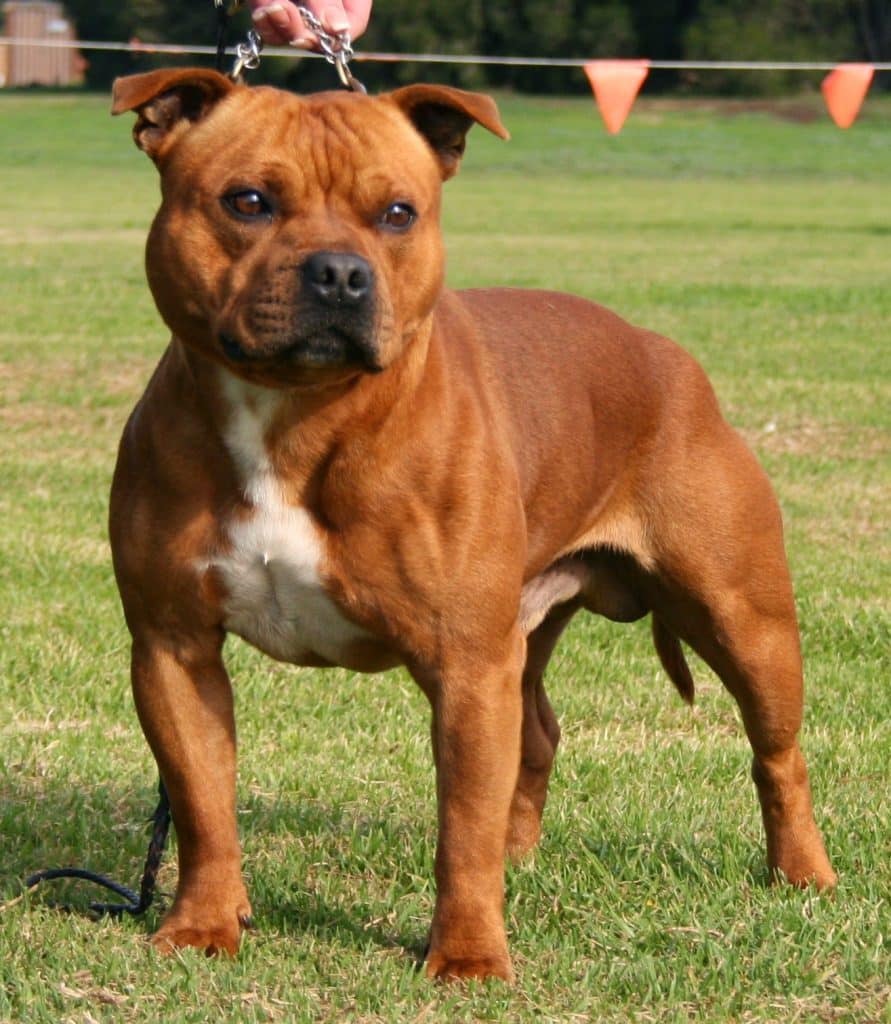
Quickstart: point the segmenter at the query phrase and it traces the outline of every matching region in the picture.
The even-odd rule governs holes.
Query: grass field
[[[891,637],[889,543],[891,404],[891,103],[874,99],[852,131],[755,112],[651,101],[639,105],[620,137],[606,137],[590,101],[502,101],[511,144],[473,132],[465,168],[446,191],[450,283],[555,286],[595,298],[685,344],[709,370],[728,414],[760,454],[781,496],[800,610],[808,687],[804,739],[819,820],[841,882],[835,899],[768,887],[749,755],[731,699],[695,658],[699,700],[693,712],[680,703],[656,662],[646,627],[577,619],[553,661],[549,690],[565,731],[536,863],[508,871],[507,914],[518,984],[433,988],[416,969],[431,912],[435,809],[425,701],[404,672],[371,677],[283,668],[230,640],[240,731],[240,822],[257,926],[236,961],[210,961],[195,953],[159,960],[146,946],[150,920],[96,923],[49,908],[54,897],[93,898],[82,889],[22,892],[22,878],[37,868],[75,862],[134,883],[141,867],[156,775],[131,706],[127,638],[113,583],[104,521],[118,432],[166,340],[143,281],[142,243],[157,197],[156,173],[129,140],[129,118],[110,120],[105,97],[0,95],[0,608],[0,1022],[113,1021],[656,1021],[891,1021]],[[160,887],[171,892],[176,872],[168,855]]]

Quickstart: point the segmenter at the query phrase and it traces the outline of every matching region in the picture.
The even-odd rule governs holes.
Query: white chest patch
[[[215,570],[226,590],[224,626],[274,658],[298,663],[313,655],[341,664],[350,645],[367,637],[366,632],[345,618],[328,596],[319,579],[324,546],[321,534],[304,508],[286,503],[281,485],[272,468],[263,438],[275,413],[280,396],[271,390],[250,386],[222,370],[225,391],[232,412],[223,437],[238,469],[244,496],[250,507],[249,515],[232,519],[226,530],[230,549],[205,561],[205,568]]]

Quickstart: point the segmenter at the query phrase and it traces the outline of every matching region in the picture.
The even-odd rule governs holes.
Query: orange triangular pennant
[[[874,74],[873,65],[858,63],[847,63],[839,65],[823,79],[821,87],[830,116],[840,128],[849,128],[856,118],[869,88]]]
[[[584,69],[592,88],[600,112],[609,133],[615,134],[620,131],[632,107],[636,97],[648,74],[649,64],[648,60],[596,60],[585,64]]]

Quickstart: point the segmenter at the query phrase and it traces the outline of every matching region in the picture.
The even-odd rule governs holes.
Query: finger
[[[274,45],[279,45],[288,43],[307,34],[304,26],[294,5],[290,3],[273,2],[255,9],[252,16],[256,28],[265,42]]]
[[[369,21],[371,10],[371,0],[344,0],[343,5],[349,24],[349,29],[352,40],[358,38],[366,29]]]
[[[337,34],[350,31],[350,23],[343,6],[341,3],[323,3],[318,5],[319,9],[318,16],[324,28],[333,34]]]

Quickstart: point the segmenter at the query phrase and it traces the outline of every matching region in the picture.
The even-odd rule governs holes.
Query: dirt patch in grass
[[[93,383],[92,391],[97,394],[138,396],[144,387],[157,361],[157,355],[147,356],[131,356],[106,362],[97,362],[86,357],[78,359],[54,358],[51,362],[41,359],[22,357],[11,363],[0,362],[0,392],[7,401],[20,396],[26,389],[47,385],[54,381],[83,380],[85,373]]]
[[[53,462],[63,456],[76,459],[95,447],[99,438],[105,435],[117,436],[123,426],[127,410],[137,399],[149,379],[155,358],[134,358],[129,360],[97,365],[89,368],[90,387],[82,394],[69,394],[55,401],[46,394],[52,390],[54,381],[65,382],[66,389],[72,386],[69,382],[83,381],[86,369],[76,361],[57,360],[50,365],[36,361],[20,360],[16,365],[0,363],[0,434],[7,443],[0,443],[0,449],[19,452],[27,447],[29,460],[34,461],[44,452]]]
[[[784,423],[778,420],[771,420],[758,429],[749,428],[740,430],[749,445],[755,449],[780,454],[819,456],[830,458],[880,458],[891,453],[891,434],[878,428],[836,423],[825,423],[815,420],[804,419],[791,423]]]
[[[63,244],[93,245],[111,242],[120,242],[131,243],[137,246],[143,242],[145,237],[145,229],[140,228],[114,229],[101,228],[97,229],[81,229],[59,230],[51,227],[23,226],[18,222],[14,228],[0,227],[0,246],[41,245],[57,246]]]
[[[809,508],[807,518],[796,517],[795,526],[811,541],[826,545],[860,541],[875,549],[875,557],[888,556],[888,531],[887,510],[891,501],[891,487],[849,480],[841,481],[836,480],[827,485],[830,495],[819,493],[818,486],[811,482],[786,482],[783,487],[783,496]]]

